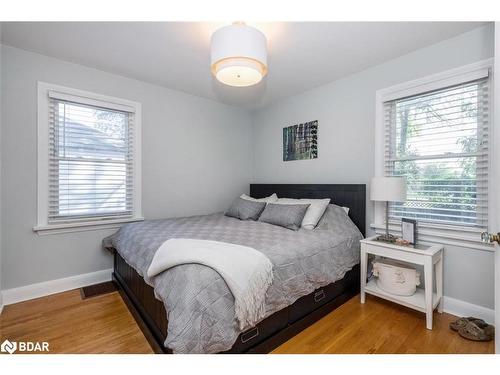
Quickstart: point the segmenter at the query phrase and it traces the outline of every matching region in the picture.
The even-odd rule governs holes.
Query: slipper
[[[479,325],[483,325],[486,324],[483,320],[478,318],[472,317],[462,317],[453,322],[449,324],[450,329],[454,330],[452,331],[457,331],[461,328],[465,326],[471,321],[472,321]]]
[[[486,323],[480,324],[479,325],[470,320],[468,324],[460,328],[458,332],[460,336],[469,340],[476,341],[490,341],[494,339],[495,331],[493,326]]]

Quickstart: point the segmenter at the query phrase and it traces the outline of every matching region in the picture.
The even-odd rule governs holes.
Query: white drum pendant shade
[[[241,87],[254,85],[261,81],[263,77],[267,74],[267,57],[266,38],[264,34],[258,30],[241,23],[237,23],[217,30],[212,36],[211,41],[211,70],[215,77],[221,82],[228,85]]]

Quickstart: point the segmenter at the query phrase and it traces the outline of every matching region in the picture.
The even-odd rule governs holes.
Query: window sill
[[[122,224],[126,223],[139,221],[143,221],[145,219],[142,217],[132,217],[134,218],[115,219],[92,221],[76,222],[36,226],[32,229],[40,235],[47,235],[69,233],[77,232],[98,230],[115,229],[121,227]]]
[[[484,251],[493,252],[495,248],[490,244],[485,244],[480,241],[480,236],[481,230],[474,228],[461,228],[459,229],[444,225],[418,224],[417,231],[417,235],[418,241],[427,244],[439,244],[470,248]],[[389,222],[389,231],[393,234],[400,236],[401,234],[401,224],[398,222]],[[373,223],[369,225],[377,234],[381,234],[385,232],[385,224],[375,224]]]

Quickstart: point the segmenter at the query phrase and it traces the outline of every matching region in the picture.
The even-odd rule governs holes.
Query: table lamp
[[[386,233],[376,238],[383,241],[394,242],[395,238],[394,236],[389,234],[389,202],[404,202],[406,199],[406,177],[375,177],[371,179],[370,194],[370,199],[373,201],[384,201],[386,204],[385,218],[386,228]]]

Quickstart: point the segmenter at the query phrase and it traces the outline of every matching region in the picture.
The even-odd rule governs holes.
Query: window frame
[[[142,185],[141,162],[141,129],[142,107],[140,103],[128,100],[98,94],[91,92],[38,81],[37,86],[37,166],[37,224],[32,229],[39,234],[53,234],[70,232],[117,228],[123,223],[143,220],[142,211],[141,189]],[[133,131],[133,188],[132,203],[133,211],[130,217],[116,217],[93,219],[85,219],[56,223],[49,223],[49,111],[49,95],[51,91],[74,98],[81,99],[81,104],[96,105],[109,109],[124,108],[130,109],[132,120],[134,124]]]
[[[374,173],[375,177],[384,176],[385,125],[384,116],[384,102],[437,90],[477,79],[485,75],[485,71],[489,72],[490,80],[490,102],[494,104],[493,91],[493,82],[492,75],[494,59],[491,58],[467,65],[382,89],[376,91],[375,106],[375,142]],[[480,238],[481,229],[445,224],[419,222],[419,240],[425,243],[439,243],[474,248],[482,250],[492,251],[492,246],[481,243]],[[385,231],[385,204],[381,202],[374,202],[374,222],[370,226],[377,232]],[[494,151],[492,143],[490,145],[488,192],[488,205],[492,206],[492,182],[496,178],[493,174],[492,162],[494,158]],[[392,233],[400,234],[401,226],[399,220],[389,220],[389,227]],[[488,228],[492,228],[496,222],[494,210],[489,209],[488,214]],[[493,139],[493,113],[492,106],[490,106],[490,139]]]

